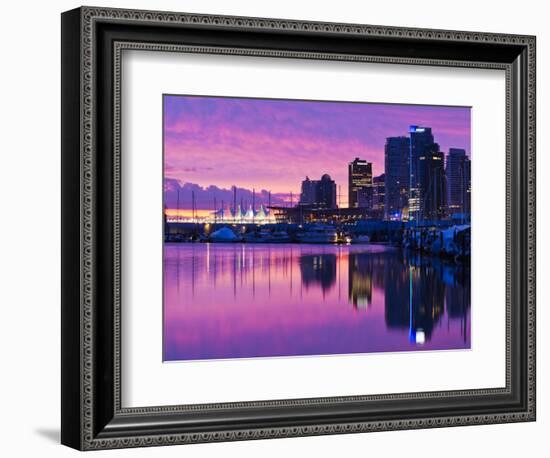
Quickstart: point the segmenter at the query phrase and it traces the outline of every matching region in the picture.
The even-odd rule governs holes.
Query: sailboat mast
[[[180,214],[180,188],[178,184],[177,197],[177,207],[176,218],[176,222],[179,222]]]
[[[192,191],[192,219],[196,224],[196,210],[195,197],[195,193],[196,192]]]
[[[243,198],[241,194],[240,205],[240,212],[239,217],[241,222],[242,222],[245,210],[242,209],[244,209],[243,204]]]
[[[237,194],[237,189],[235,185],[233,185],[233,212],[236,217],[236,203],[237,197],[236,192]]]
[[[255,188],[253,188],[252,205],[252,217],[254,223],[255,213]]]

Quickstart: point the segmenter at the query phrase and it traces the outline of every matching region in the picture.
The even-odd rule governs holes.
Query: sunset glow
[[[373,175],[384,173],[384,145],[387,137],[407,135],[410,124],[431,126],[442,151],[447,152],[449,148],[463,148],[470,155],[470,109],[466,107],[455,107],[362,103],[259,99],[166,95],[164,99],[164,137],[165,179],[177,180],[180,184],[193,183],[205,189],[213,185],[229,191],[233,185],[244,189],[270,192],[289,202],[290,192],[295,196],[300,192],[300,184],[306,175],[316,179],[327,172],[341,188],[339,197],[342,204],[347,205],[347,163],[357,157],[373,162]],[[190,208],[189,196],[179,208]],[[213,205],[201,203],[196,207],[205,209]]]

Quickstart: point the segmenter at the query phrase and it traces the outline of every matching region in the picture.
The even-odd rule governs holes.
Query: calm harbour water
[[[345,246],[282,244],[183,244],[164,244],[164,361],[304,355],[316,355],[470,348],[470,273],[468,267],[428,257],[407,257],[401,250],[378,245],[355,245]]]

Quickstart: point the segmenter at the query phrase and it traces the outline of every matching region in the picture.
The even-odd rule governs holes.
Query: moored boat
[[[356,235],[351,237],[351,243],[354,244],[360,244],[369,243],[370,241],[370,237],[367,235]]]
[[[309,228],[305,231],[296,235],[299,242],[304,243],[336,243],[338,240],[338,235],[336,230],[333,226],[317,225]]]
[[[255,231],[257,232],[252,232],[245,234],[243,238],[244,242],[249,243],[269,243],[272,236],[270,232],[268,231]]]
[[[286,231],[276,231],[272,233],[271,242],[272,243],[287,243],[291,241],[290,237]]]
[[[227,227],[222,228],[217,230],[210,234],[209,241],[213,242],[222,243],[234,243],[240,241],[240,239],[231,229]]]
[[[290,237],[286,231],[275,231],[273,232],[265,230],[249,233],[244,235],[244,241],[248,243],[287,243],[291,241]]]
[[[470,256],[470,237],[471,239],[470,225],[458,225],[445,228],[427,228],[409,229],[404,234],[402,243],[403,247],[421,251],[434,255],[438,255],[452,257],[456,259],[467,258]]]

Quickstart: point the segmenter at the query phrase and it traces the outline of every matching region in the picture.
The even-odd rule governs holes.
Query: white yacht
[[[338,238],[337,231],[333,226],[323,225],[316,225],[307,229],[303,232],[298,234],[297,237],[298,241],[302,243],[336,243]]]
[[[231,229],[227,227],[222,227],[224,228],[219,229],[211,234],[210,235],[209,239],[211,242],[226,243],[234,243],[240,241],[240,239]]]

